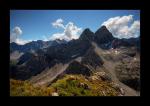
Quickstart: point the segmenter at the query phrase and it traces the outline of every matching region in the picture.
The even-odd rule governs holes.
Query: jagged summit
[[[94,33],[88,28],[87,28],[81,33],[83,34],[81,34],[79,39],[82,40],[87,40],[92,41],[94,38]]]
[[[105,27],[104,25],[100,27],[95,33],[99,32],[100,31],[109,31],[106,26]]]
[[[114,40],[114,38],[112,34],[111,35],[111,31],[110,33],[109,30],[105,27],[107,26],[102,26],[102,27],[98,29],[95,33],[95,41],[99,44],[109,43],[110,42]]]

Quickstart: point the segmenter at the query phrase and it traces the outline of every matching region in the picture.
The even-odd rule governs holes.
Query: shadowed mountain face
[[[140,37],[136,38],[132,38],[128,39],[123,38],[125,39],[117,39],[113,40],[112,45],[113,48],[118,48],[122,46],[129,47],[134,46],[138,48],[140,51]]]
[[[81,34],[79,39],[85,41],[93,41],[94,39],[94,33],[88,28],[84,30],[82,34]]]
[[[10,77],[16,79],[22,80],[26,80],[31,79],[32,76],[34,80],[33,82],[38,82],[39,78],[42,84],[43,83],[50,83],[47,75],[51,76],[55,75],[55,77],[56,77],[63,74],[81,74],[85,76],[91,76],[94,72],[98,70],[99,71],[103,70],[103,72],[108,71],[111,75],[114,71],[114,74],[109,76],[110,77],[114,77],[115,81],[121,81],[118,83],[124,83],[134,88],[135,89],[139,89],[139,68],[139,60],[140,52],[139,54],[140,46],[140,39],[138,38],[122,39],[114,38],[112,35],[104,25],[100,28],[94,33],[88,28],[84,30],[78,39],[67,42],[63,40],[47,41],[48,42],[40,41],[33,42],[23,45],[18,45],[15,43],[11,43],[10,46],[10,53],[14,52],[15,51],[24,52],[24,54],[20,56],[15,65],[10,65]],[[133,59],[137,59],[136,64],[135,61],[130,61],[126,63],[126,65],[122,65],[125,64],[125,63],[120,60],[135,60]],[[138,79],[138,81],[136,81],[128,74],[123,75],[125,74],[123,73],[130,73]],[[46,82],[42,82],[42,78],[44,78]],[[64,69],[62,70],[57,70],[60,69],[60,63],[61,65],[61,69]],[[133,67],[129,65],[127,64],[133,64]],[[129,68],[131,70],[130,71],[125,69]],[[135,85],[132,83],[136,82],[136,84]],[[62,67],[65,66],[65,68]],[[101,68],[100,70],[98,69]],[[56,69],[57,71],[54,70]]]
[[[70,64],[64,72],[66,74],[80,74],[88,76],[90,76],[91,72],[91,70],[79,62],[75,61],[74,61],[71,63]]]
[[[99,54],[96,54],[93,47],[89,48],[89,49],[83,57],[81,63],[92,67],[93,67],[95,70],[97,66],[101,66],[105,63],[104,62],[100,56],[97,55]]]
[[[103,26],[95,32],[95,41],[100,47],[105,49],[106,48],[110,48],[111,42],[115,39],[105,26]]]

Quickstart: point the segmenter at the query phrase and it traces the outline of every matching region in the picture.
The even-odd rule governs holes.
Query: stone
[[[123,88],[120,88],[120,92],[123,96],[125,93]]]
[[[53,92],[52,95],[53,96],[59,96],[57,92]]]

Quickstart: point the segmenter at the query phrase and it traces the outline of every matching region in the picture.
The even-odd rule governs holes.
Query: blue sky
[[[137,20],[140,21],[140,11],[138,10],[10,10],[10,36],[15,26],[19,27],[22,32],[19,37],[20,39],[27,40],[43,40],[44,38],[48,38],[57,33],[63,33],[65,29],[61,28],[57,28],[52,25],[52,23],[57,22],[55,21],[59,19],[63,20],[62,24],[65,26],[70,22],[72,22],[77,28],[81,28],[82,30],[80,33],[86,28],[90,28],[94,33],[102,24],[102,23],[113,17],[121,16],[119,17],[133,15],[133,20]],[[131,24],[129,21],[128,26]]]

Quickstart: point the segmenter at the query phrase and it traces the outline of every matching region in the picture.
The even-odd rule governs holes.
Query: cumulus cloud
[[[26,40],[20,39],[20,35],[21,36],[23,32],[20,27],[16,26],[17,27],[14,27],[10,33],[10,43],[13,42],[18,43],[16,44],[24,45],[26,43],[30,42],[32,40]]]
[[[65,30],[61,33],[57,33],[53,34],[50,38],[50,40],[61,39],[61,40],[64,39],[68,41],[72,39],[78,39],[80,32],[81,34],[82,28],[78,28],[76,25],[75,26],[73,22],[70,22],[65,25],[63,25],[62,22],[63,22],[62,18],[61,20],[59,19],[57,20],[55,21],[57,22],[52,23],[53,26],[57,28],[60,27],[64,29]],[[53,23],[57,23],[57,24],[55,24]],[[59,23],[61,23],[61,24],[58,24]]]
[[[52,24],[55,28],[62,27],[60,28],[65,28],[63,24],[63,20],[61,19],[62,18],[58,19],[54,22]]]
[[[20,27],[16,26],[13,30],[13,34],[14,33],[18,35],[21,35],[22,33],[22,31]]]
[[[119,16],[111,18],[106,21],[102,23],[103,26],[104,24],[113,35],[114,37],[121,38],[129,38],[133,37],[134,38],[139,36],[140,34],[140,22],[139,20],[135,20],[133,19],[133,15],[130,15],[126,16],[119,17],[121,16]]]
[[[23,33],[20,27],[16,26],[17,27],[14,27],[10,33],[10,42],[15,42],[16,39]]]
[[[79,36],[79,34],[82,30],[82,28],[78,28],[75,24],[74,26],[74,23],[70,22],[66,25],[64,32],[67,37],[71,39],[77,39]]]
[[[63,40],[64,39],[68,41],[70,40],[67,36],[66,37],[64,33],[56,33],[54,34],[48,39],[53,40],[58,39]]]

